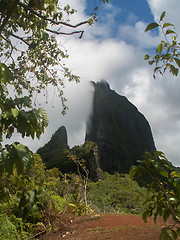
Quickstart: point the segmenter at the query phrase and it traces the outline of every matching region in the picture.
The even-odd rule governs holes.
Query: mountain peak
[[[146,151],[152,152],[156,151],[150,127],[148,122],[145,118],[131,102],[125,97],[118,94],[114,91],[110,89],[109,84],[103,80],[94,84],[93,111],[91,117],[88,119],[87,124],[86,140],[96,142],[98,146],[98,150],[100,155],[100,164],[103,171],[112,172],[118,171],[123,172],[128,172],[131,166],[137,163],[137,160],[142,158],[142,157]]]
[[[92,83],[94,87],[96,87],[106,90],[110,90],[110,85],[109,84],[106,80],[102,79],[101,81],[96,82],[96,83],[92,81],[91,83]]]

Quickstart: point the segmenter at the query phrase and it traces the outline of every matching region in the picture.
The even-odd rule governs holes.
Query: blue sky
[[[142,21],[149,22],[153,20],[153,16],[151,13],[150,8],[146,0],[139,0],[135,1],[129,0],[124,1],[110,0],[110,4],[111,4],[116,8],[119,10],[120,14],[119,17],[117,14],[116,18],[116,22],[120,24],[121,24],[126,21],[128,16],[130,15],[134,15],[138,20]],[[102,17],[103,19],[104,15],[103,12],[101,12],[103,8],[102,4],[100,4],[98,14],[100,18]],[[93,1],[92,1],[88,0],[87,3],[89,7]],[[99,2],[97,1],[96,1],[97,3]]]
[[[113,11],[113,24],[111,25],[111,29],[113,36],[113,38],[117,37],[117,26],[122,25],[126,25],[127,23],[132,24],[133,24],[138,21],[149,22],[149,23],[153,21],[153,15],[151,14],[151,10],[147,2],[148,1],[142,0],[135,1],[129,0],[124,1],[110,0],[108,4],[104,4],[98,0],[87,0],[86,3],[86,7],[85,12],[89,15],[93,12],[94,6],[98,6],[97,15],[98,23],[105,23],[108,21],[108,17]]]
[[[109,82],[111,89],[115,90],[118,94],[126,96],[144,115],[149,122],[152,130],[157,149],[164,152],[169,159],[176,165],[180,166],[180,154],[179,150],[180,138],[180,76],[175,78],[168,74],[164,77],[158,76],[156,80],[153,80],[153,68],[144,61],[144,55],[151,50],[154,49],[163,38],[162,34],[158,31],[155,35],[150,32],[146,33],[144,31],[148,24],[158,18],[163,11],[167,11],[165,20],[175,24],[177,33],[180,35],[180,1],[178,0],[119,0],[113,0],[108,4],[101,4],[98,11],[98,22],[91,27],[85,25],[80,29],[85,31],[82,40],[77,36],[64,37],[60,36],[58,40],[68,51],[69,57],[65,63],[74,73],[79,75],[81,79],[80,84],[70,83],[66,82],[64,91],[68,100],[67,104],[69,109],[65,117],[61,116],[61,104],[54,94],[54,89],[49,88],[48,92],[49,100],[49,105],[44,104],[46,100],[41,95],[37,99],[46,110],[49,115],[50,121],[49,127],[39,141],[32,141],[28,139],[24,139],[24,143],[35,151],[40,147],[50,140],[53,133],[62,125],[66,126],[68,132],[69,144],[71,146],[84,143],[86,121],[91,111],[93,90],[89,82],[105,79]],[[77,13],[70,18],[70,22],[75,24],[79,22],[87,19],[92,8],[94,0],[61,0],[64,4],[68,2],[73,8],[77,9]],[[95,1],[99,4],[99,0]]]
[[[121,15],[116,17],[117,22],[121,23],[125,21],[127,19],[127,15],[131,14],[135,15],[138,19],[139,20],[143,20],[147,22],[149,22],[153,20],[153,16],[151,13],[150,8],[146,0],[139,0],[135,1],[129,0],[123,1],[119,0],[110,0],[109,3],[113,5],[115,7],[120,10]],[[92,1],[94,0],[87,0],[87,8],[86,10],[87,14],[90,14],[93,10],[95,4],[99,8],[97,12],[99,18],[104,17],[104,15],[102,11],[103,9],[103,4],[98,0]]]

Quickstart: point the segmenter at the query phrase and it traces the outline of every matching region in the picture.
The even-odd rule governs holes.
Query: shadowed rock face
[[[42,148],[38,149],[37,153],[41,156],[47,167],[47,168],[51,168],[56,167],[60,169],[63,172],[67,170],[68,162],[67,155],[65,152],[66,149],[69,149],[67,135],[66,127],[62,126],[53,134],[49,142],[45,144]]]
[[[94,92],[93,111],[92,115],[88,121],[87,124],[86,140],[96,142],[98,146],[98,149],[100,157],[100,165],[103,170],[112,173],[116,171],[124,172],[128,172],[131,166],[135,164],[137,160],[141,158],[145,151],[153,152],[156,150],[155,147],[150,127],[148,122],[145,118],[132,103],[128,101],[126,97],[118,95],[115,91],[111,90],[108,83],[106,81],[102,81],[97,83],[91,82],[94,86],[95,91]]]

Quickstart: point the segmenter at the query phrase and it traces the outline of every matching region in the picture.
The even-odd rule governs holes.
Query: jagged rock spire
[[[115,91],[111,90],[109,84],[105,80],[95,83],[93,83],[95,91],[94,90],[93,112],[90,118],[87,123],[87,127],[86,140],[96,142],[98,146],[98,150],[100,155],[100,165],[103,170],[109,172],[121,171],[122,172],[128,172],[131,166],[135,164],[137,160],[142,158],[142,156],[146,151],[153,152],[155,151],[155,147],[153,138],[149,123],[145,118],[132,103],[128,101],[126,97],[118,95]]]

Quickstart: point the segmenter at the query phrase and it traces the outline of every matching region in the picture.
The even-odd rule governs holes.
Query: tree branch
[[[19,2],[18,5],[22,7],[26,10],[28,10],[35,15],[44,20],[51,22],[53,24],[58,25],[62,25],[73,28],[76,28],[80,26],[84,25],[88,23],[88,21],[81,22],[75,25],[70,24],[66,22],[58,21],[56,21],[50,18],[48,18],[45,16],[37,12],[30,8],[25,4],[21,2]]]
[[[13,37],[18,39],[25,43],[25,44],[29,46],[29,43],[26,41],[25,41],[23,37],[19,37],[19,36],[12,33],[13,32],[8,32],[9,35],[13,36]]]
[[[61,32],[53,30],[47,28],[46,31],[53,33],[57,35],[72,35],[80,33],[81,34],[79,38],[81,39],[83,35],[84,31],[74,31],[69,33]]]
[[[12,44],[10,40],[6,39],[4,36],[0,35],[2,38],[3,40],[4,38],[4,42],[5,41],[11,46],[11,50],[9,55],[5,61],[6,62],[12,55],[13,50],[15,49]]]

